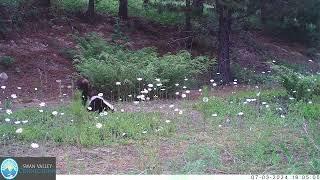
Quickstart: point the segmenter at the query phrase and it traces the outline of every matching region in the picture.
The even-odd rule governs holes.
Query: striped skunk
[[[93,95],[96,94],[91,85],[88,79],[82,78],[77,81],[77,86],[80,91],[82,91],[82,102],[83,106],[88,106],[87,110],[94,112],[98,111],[100,113],[105,110],[106,111],[110,111],[114,112],[115,110],[113,106],[103,98],[104,97]],[[88,101],[89,98],[89,103]]]
[[[115,110],[113,106],[102,97],[100,96],[92,96],[90,99],[89,103],[88,104],[88,108],[89,110],[94,112],[98,111],[100,113],[103,111],[110,111],[114,112]]]

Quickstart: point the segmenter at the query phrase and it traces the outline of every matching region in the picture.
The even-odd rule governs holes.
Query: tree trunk
[[[197,15],[202,15],[203,14],[204,4],[204,0],[193,0],[193,5],[192,3],[193,8]]]
[[[94,1],[96,0],[89,0],[88,8],[87,13],[88,18],[92,20],[93,18],[94,20],[95,14],[95,2]]]
[[[261,6],[260,9],[261,13],[260,11],[261,14],[260,15],[261,22],[264,26],[266,24],[267,16],[267,3],[269,3],[265,0],[262,0],[260,6]]]
[[[186,32],[185,34],[187,38],[186,41],[186,48],[189,49],[192,47],[192,35],[191,18],[191,7],[190,0],[186,0],[186,4],[185,17],[185,32]]]
[[[227,83],[231,81],[230,58],[230,43],[231,23],[231,10],[227,6],[220,4],[219,0],[217,0],[216,3],[217,12],[219,17],[219,24],[218,41],[219,45],[218,46],[218,71],[220,74],[220,81],[221,79],[223,84]]]
[[[128,17],[128,0],[119,0],[119,10],[118,14],[121,19],[127,19]]]

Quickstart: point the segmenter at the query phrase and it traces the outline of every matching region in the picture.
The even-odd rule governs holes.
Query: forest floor
[[[58,174],[171,174],[183,159],[188,147],[194,145],[209,145],[219,146],[223,143],[228,145],[233,143],[223,139],[227,129],[221,129],[219,139],[212,135],[212,131],[207,131],[207,125],[201,113],[192,108],[200,95],[195,89],[192,94],[192,100],[175,100],[146,102],[138,106],[128,103],[115,104],[118,109],[123,109],[127,112],[159,112],[164,117],[169,116],[174,119],[177,129],[172,137],[153,137],[149,139],[121,144],[113,144],[101,147],[87,148],[68,145],[58,145],[48,142],[39,143],[40,147],[36,149],[30,148],[30,143],[20,142],[13,142],[8,145],[1,147],[0,156],[53,156],[57,158]],[[38,106],[40,102],[45,102],[50,106],[56,106],[61,105],[61,99],[65,104],[69,102],[74,90],[74,81],[77,73],[73,65],[72,59],[65,54],[65,50],[76,48],[76,43],[73,36],[78,33],[82,35],[92,32],[96,32],[103,36],[107,41],[111,41],[115,22],[113,17],[104,17],[93,24],[87,24],[75,18],[69,22],[57,20],[39,22],[26,24],[22,32],[14,32],[5,40],[0,40],[0,56],[11,56],[16,60],[12,66],[0,71],[8,74],[8,80],[0,84],[6,86],[6,90],[0,93],[0,99],[4,99],[15,93],[18,97],[13,103],[15,108],[33,107]],[[255,45],[250,45],[238,35],[234,34],[233,42],[234,50],[238,55],[236,61],[244,67],[251,67],[261,72],[269,69],[266,60],[260,59],[261,51],[254,48],[257,44],[268,57],[290,63],[302,64],[310,69],[319,70],[319,64],[310,64],[308,57],[304,55],[305,48],[299,45],[281,42],[256,32],[250,32],[250,39],[255,39]],[[133,18],[123,26],[127,26],[125,33],[129,39],[128,43],[119,42],[131,49],[138,49],[153,46],[157,47],[159,53],[176,52],[184,48],[184,43],[180,40],[183,36],[182,30],[178,27],[160,25],[144,21],[137,18]],[[248,91],[252,88],[248,86],[240,87],[223,87],[219,90],[214,91],[211,95],[221,97],[231,95],[235,91]],[[236,161],[234,156],[227,149],[223,149],[218,153],[222,162],[226,167]],[[232,173],[241,171],[225,171],[220,169],[212,168],[205,173],[215,174]],[[181,118],[171,107],[183,109],[183,116],[188,118]],[[203,49],[195,47],[193,55],[203,54]],[[207,54],[214,56],[214,51]]]

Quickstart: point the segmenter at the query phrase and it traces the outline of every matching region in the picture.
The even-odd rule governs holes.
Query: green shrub
[[[266,72],[265,74],[259,73],[254,72],[254,71],[247,68],[244,68],[240,65],[236,63],[233,63],[231,67],[231,71],[234,78],[238,80],[238,82],[242,83],[253,84],[267,84],[274,83],[275,79],[274,76],[273,76]]]
[[[6,67],[8,67],[12,65],[15,61],[16,60],[12,57],[8,56],[2,56],[4,57],[0,57],[0,64]]]
[[[61,9],[66,12],[72,12],[70,13],[85,11],[87,7],[87,1],[81,0],[55,0],[53,3],[55,7]]]
[[[120,23],[120,19],[118,18],[116,18],[116,22],[114,26],[114,30],[112,35],[112,39],[113,41],[122,40],[127,42],[128,41],[128,37],[125,35],[126,34],[122,32]]]
[[[320,91],[320,77],[319,75],[315,76],[306,76],[294,74],[289,74],[291,75],[282,75],[282,84],[288,93],[290,95],[298,100],[305,99],[303,100],[308,100],[312,98],[314,96],[318,96]]]
[[[99,37],[95,35],[90,35],[83,38],[78,38],[79,45],[81,48],[81,53],[75,61],[77,68],[83,76],[87,77],[93,83],[95,87],[104,92],[110,92],[108,91],[118,92],[121,88],[121,95],[136,93],[134,94],[140,93],[143,83],[145,88],[150,83],[154,84],[154,88],[158,82],[154,79],[160,78],[161,82],[161,88],[165,88],[167,92],[174,92],[176,83],[185,84],[184,79],[187,78],[191,79],[198,74],[205,73],[214,62],[206,57],[201,56],[194,58],[186,51],[182,51],[176,54],[167,54],[160,57],[153,48],[146,48],[136,51],[131,51],[119,46],[108,44]],[[121,86],[116,86],[116,82],[121,82]],[[143,78],[143,82],[138,81],[137,78]]]

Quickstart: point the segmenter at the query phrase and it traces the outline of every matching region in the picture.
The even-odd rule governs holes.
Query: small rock
[[[0,75],[0,79],[6,81],[8,79],[8,75],[4,72],[3,71]]]

